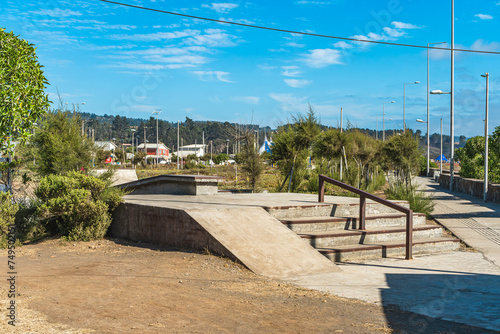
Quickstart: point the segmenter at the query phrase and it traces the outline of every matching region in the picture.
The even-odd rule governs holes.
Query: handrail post
[[[324,203],[324,197],[325,187],[324,180],[320,175],[319,180],[319,185],[318,202],[322,203],[323,201]]]
[[[365,230],[365,225],[366,207],[366,197],[362,195],[360,195],[360,204],[359,223],[359,228],[357,229],[364,230]]]
[[[413,229],[413,211],[409,210],[406,215],[406,260],[413,260],[412,255],[413,235],[412,236]]]

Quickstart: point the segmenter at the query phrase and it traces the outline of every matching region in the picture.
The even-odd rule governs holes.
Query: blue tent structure
[[[442,158],[442,161],[447,162],[448,162],[448,159],[443,155],[436,157],[435,160],[436,162],[441,161]]]
[[[265,152],[270,153],[271,153],[271,151],[272,143],[267,140],[267,135],[265,135],[264,143],[263,144],[259,149],[259,154],[261,154]]]

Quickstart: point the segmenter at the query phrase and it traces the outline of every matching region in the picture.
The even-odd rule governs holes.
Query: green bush
[[[0,247],[2,248],[6,247],[7,243],[10,226],[15,222],[15,215],[18,209],[18,205],[13,202],[12,197],[8,192],[0,192]]]
[[[48,175],[42,179],[35,193],[42,203],[38,208],[37,214],[45,220],[48,227],[54,224],[57,228],[57,232],[62,236],[70,240],[89,240],[102,238],[106,233],[111,221],[111,213],[122,201],[123,191],[116,188],[107,188],[107,181],[96,177],[77,172],[71,172],[65,175]]]
[[[433,209],[435,204],[432,198],[428,196],[421,190],[415,185],[407,184],[401,180],[396,180],[395,182],[389,183],[389,187],[385,190],[385,194],[388,200],[407,200],[410,205],[410,209],[414,211],[414,212],[425,213],[428,219]]]
[[[28,199],[18,202],[19,208],[16,214],[15,220],[16,226],[17,238],[20,242],[31,241],[35,241],[53,234],[57,234],[57,229],[55,225],[47,225],[37,213],[37,211],[42,202],[36,198],[28,198]]]

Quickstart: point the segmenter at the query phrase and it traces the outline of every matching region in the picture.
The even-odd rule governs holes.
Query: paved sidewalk
[[[470,246],[474,248],[483,254],[485,258],[500,267],[500,204],[484,202],[480,199],[461,193],[451,192],[446,188],[441,186],[431,178],[423,177],[417,177],[416,180],[428,193],[432,194],[436,204],[432,214],[435,219]]]
[[[431,326],[435,318],[475,326],[481,332],[500,331],[500,204],[485,203],[480,200],[463,194],[451,193],[430,178],[418,177],[417,182],[434,197],[436,204],[433,215],[438,221],[479,252],[450,252],[427,255],[416,255],[412,261],[407,261],[402,258],[391,258],[353,263],[344,263],[338,264],[342,271],[337,273],[313,275],[291,278],[289,282],[304,287],[318,290],[349,298],[353,298],[389,307],[394,305],[401,309],[411,312],[408,319],[415,333],[433,333],[437,330]],[[441,322],[438,327],[444,332],[459,333]],[[424,318],[417,315],[431,317]]]

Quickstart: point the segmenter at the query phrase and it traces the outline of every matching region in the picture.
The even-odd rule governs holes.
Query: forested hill
[[[95,141],[106,141],[114,139],[115,142],[119,144],[132,142],[132,129],[135,129],[134,136],[134,145],[143,143],[145,139],[148,143],[156,143],[156,118],[152,117],[146,120],[137,118],[129,118],[122,116],[105,115],[101,116],[95,114],[80,112],[76,112],[84,122],[86,134],[89,134],[93,128]],[[229,151],[231,154],[235,136],[236,138],[237,126],[240,131],[252,131],[257,130],[259,133],[259,142],[263,142],[265,133],[272,134],[272,129],[269,127],[260,127],[254,124],[236,124],[227,122],[195,121],[186,116],[185,121],[179,123],[179,129],[180,145],[199,144],[203,143],[203,135],[206,145],[212,140],[214,153],[219,153],[226,150],[227,140],[229,139]],[[177,122],[170,122],[158,119],[158,132],[159,142],[163,143],[171,149],[177,150]]]
[[[148,143],[156,143],[156,118],[151,117],[147,120],[143,119],[109,115],[100,116],[92,113],[76,112],[83,121],[87,135],[90,129],[94,129],[94,140],[99,141],[113,140],[119,144],[132,142],[132,133],[131,129],[135,129],[134,135],[135,141],[134,145],[144,143],[144,135]],[[179,123],[180,145],[198,144],[202,143],[204,134],[205,145],[212,141],[214,153],[226,152],[227,142],[229,138],[229,152],[232,153],[237,126],[242,131],[248,131],[253,132],[257,130],[259,134],[259,144],[263,143],[265,133],[270,138],[275,131],[269,127],[263,127],[253,124],[238,124],[226,122],[195,121],[186,116],[185,121]],[[177,149],[177,122],[170,122],[158,119],[158,128],[159,142],[163,143],[171,149]],[[430,138],[431,158],[439,154],[440,134],[432,134]],[[427,137],[418,130],[413,134],[419,138],[420,147],[425,150]],[[449,136],[443,134],[443,152],[449,152]],[[376,131],[369,129],[356,129],[366,134],[376,138]],[[397,134],[402,129],[386,129],[386,137]],[[467,141],[464,136],[455,138],[459,148]],[[382,139],[382,131],[378,132],[378,138]],[[354,130],[353,126],[345,131]],[[323,131],[328,127],[322,126]]]

